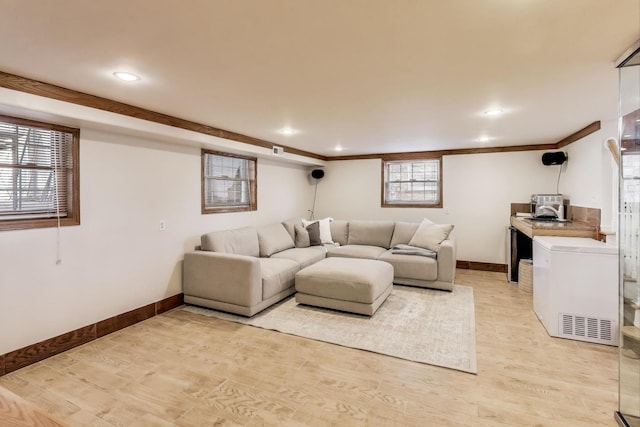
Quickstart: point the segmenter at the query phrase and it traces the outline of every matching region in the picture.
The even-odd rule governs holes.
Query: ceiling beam
[[[0,71],[0,87],[14,90],[70,103],[123,115],[213,136],[247,144],[266,148],[271,150],[274,145],[282,147],[285,152],[322,160],[326,160],[325,156],[274,143],[242,134],[225,130],[172,116],[124,103],[35,80]]]
[[[153,122],[247,144],[272,149],[275,145],[283,148],[285,152],[311,158],[328,161],[371,159],[380,159],[391,160],[440,157],[446,155],[474,154],[559,149],[588,135],[600,129],[601,125],[600,121],[594,122],[554,144],[540,144],[509,146],[409,152],[338,156],[326,156],[256,138],[187,120],[124,103],[35,80],[0,71],[0,87],[58,100]]]
[[[591,134],[601,129],[601,121],[595,121],[587,126],[572,134],[564,138],[556,143],[556,148],[559,149],[564,147],[569,144],[585,137],[586,136]]]
[[[601,121],[596,121],[555,143],[545,144],[537,144],[510,146],[494,147],[487,147],[460,149],[408,152],[388,153],[384,153],[360,155],[338,156],[327,157],[328,161],[372,159],[397,160],[406,160],[424,158],[433,158],[448,155],[475,154],[525,151],[548,150],[557,150],[567,145],[595,132],[601,128]]]

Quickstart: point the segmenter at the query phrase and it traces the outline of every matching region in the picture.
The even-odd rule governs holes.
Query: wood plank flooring
[[[54,427],[60,427],[64,425],[58,422],[39,408],[8,390],[0,387],[0,425],[23,426]]]
[[[473,286],[476,304],[478,376],[217,320],[176,309],[147,320],[41,362],[0,377],[0,385],[70,426],[234,426],[328,426],[613,426],[618,394],[618,363],[617,348],[549,337],[532,310],[532,296],[507,283],[505,274],[458,269],[456,283]]]

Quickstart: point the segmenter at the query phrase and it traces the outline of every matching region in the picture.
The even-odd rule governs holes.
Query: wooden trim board
[[[570,135],[556,143],[556,148],[558,149],[562,148],[591,134],[601,129],[601,121],[595,121],[588,125],[582,129]]]
[[[472,270],[485,271],[494,272],[507,273],[507,265],[505,264],[487,263],[461,260],[457,260],[456,268]]]
[[[326,156],[279,144],[191,121],[101,97],[96,96],[55,85],[0,71],[0,87],[18,91],[74,104],[97,109],[209,135],[252,145],[270,149],[277,145],[283,148],[285,152],[306,157],[327,161],[370,159],[396,160],[403,159],[428,158],[449,155],[472,154],[542,150],[557,150],[600,129],[601,125],[600,121],[596,121],[555,143],[549,144],[536,144],[516,146],[490,147],[482,147],[462,149],[424,151],[401,153],[385,153],[344,156]]]
[[[77,329],[43,341],[13,351],[0,356],[0,376],[4,375],[91,341],[177,307],[183,304],[184,295],[180,293],[147,305]]]
[[[570,135],[555,143],[547,144],[538,144],[514,146],[472,148],[464,149],[439,150],[429,151],[386,153],[344,156],[337,156],[327,157],[327,161],[352,160],[372,159],[395,160],[399,160],[420,159],[438,157],[449,155],[476,154],[507,152],[532,151],[543,150],[557,150],[564,147],[569,144],[589,135],[595,132],[601,128],[601,121],[595,121]]]
[[[0,71],[0,87],[58,100],[136,118],[230,140],[270,149],[273,149],[274,143],[264,140],[202,124],[135,106],[51,84]],[[320,155],[295,148],[277,144],[277,146],[282,147],[285,152],[322,160],[326,160],[325,156]]]

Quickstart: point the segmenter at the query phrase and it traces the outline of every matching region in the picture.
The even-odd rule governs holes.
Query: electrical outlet
[[[159,225],[159,230],[162,231],[166,230],[166,221],[164,220],[160,220]]]

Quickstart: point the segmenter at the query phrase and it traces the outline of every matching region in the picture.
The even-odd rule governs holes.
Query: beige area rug
[[[326,342],[471,373],[477,373],[476,357],[475,316],[473,288],[455,284],[452,292],[439,291],[395,285],[392,293],[374,315],[370,317],[297,304],[293,296],[250,318],[194,306],[186,306],[184,310],[212,317]]]

